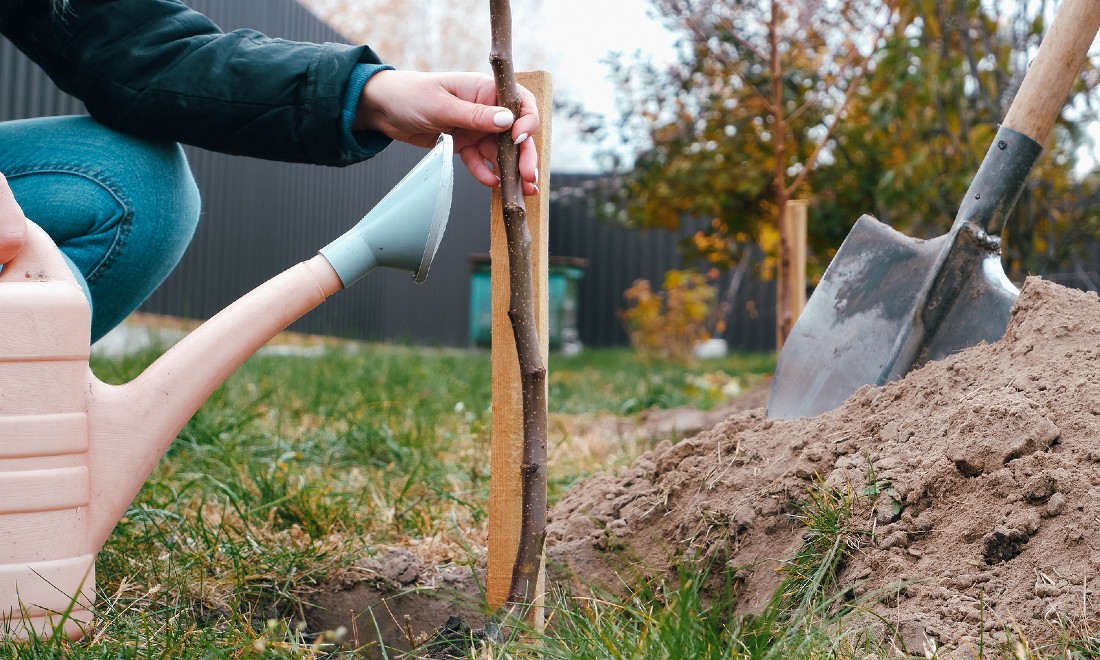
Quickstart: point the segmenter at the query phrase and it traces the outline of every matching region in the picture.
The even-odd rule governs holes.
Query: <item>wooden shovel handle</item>
[[[1003,125],[1026,135],[1040,144],[1044,144],[1054,123],[1061,112],[1070,89],[1081,69],[1089,48],[1100,25],[1100,3],[1096,0],[1062,0],[1051,27],[1045,36],[1005,117]]]

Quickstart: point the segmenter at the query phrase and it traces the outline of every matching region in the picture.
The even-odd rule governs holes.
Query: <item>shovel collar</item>
[[[1042,153],[1042,145],[1026,135],[1010,128],[1001,126],[998,131],[960,206],[954,225],[955,230],[965,224],[976,226],[988,234],[999,234],[1025,186],[1029,174]]]

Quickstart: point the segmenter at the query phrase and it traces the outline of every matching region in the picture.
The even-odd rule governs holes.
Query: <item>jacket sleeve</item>
[[[366,46],[303,43],[271,38],[250,29],[224,33],[210,19],[175,0],[71,0],[61,14],[28,10],[10,14],[3,30],[14,43],[46,71],[59,87],[83,101],[90,114],[102,123],[141,136],[185,143],[220,152],[276,160],[341,166],[369,158],[389,142],[382,136],[359,135],[351,144],[342,139],[341,120],[352,74],[357,64],[381,64],[376,54]],[[24,6],[38,4],[33,0],[21,0]]]

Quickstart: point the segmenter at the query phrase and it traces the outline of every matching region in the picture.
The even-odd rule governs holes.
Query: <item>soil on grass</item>
[[[1025,638],[1033,646],[1062,637],[1086,637],[1100,622],[1095,586],[1100,574],[1100,298],[1032,277],[1024,285],[1004,339],[926,366],[885,387],[862,389],[841,407],[811,420],[769,421],[762,406],[732,414],[686,440],[663,443],[615,473],[599,473],[571,489],[551,511],[547,543],[552,578],[613,590],[641,579],[676,578],[682,568],[708,568],[715,596],[734,597],[738,613],[760,612],[780,584],[783,565],[801,547],[806,529],[798,519],[810,491],[824,486],[851,495],[855,546],[838,575],[838,589],[879,616],[867,618],[876,633],[921,656],[934,648],[966,656],[1012,636]],[[423,623],[430,630],[446,618]]]
[[[445,634],[472,639],[486,623],[484,556],[482,551],[480,566],[472,567],[459,563],[469,557],[448,557],[452,560],[440,564],[441,554],[432,542],[412,546],[386,548],[309,596],[305,614],[308,630],[315,635],[345,628],[345,638],[368,657],[385,657],[417,647],[420,654],[429,642],[443,658],[451,645],[427,640]],[[765,405],[770,382],[766,380],[709,411],[686,407],[650,410],[634,417],[621,417],[609,414],[551,415],[549,422],[550,456],[558,471],[573,472],[577,465],[605,465],[623,454],[637,456],[639,447],[651,447],[661,440],[682,439],[714,426],[731,415]],[[468,538],[468,550],[477,544]],[[382,653],[383,645],[390,655]]]
[[[676,577],[678,566],[709,567],[716,584],[734,584],[738,612],[759,612],[780,584],[783,562],[796,554],[806,530],[797,517],[810,489],[824,485],[852,495],[857,504],[853,523],[865,532],[838,576],[839,586],[881,616],[878,633],[895,634],[910,652],[922,655],[933,648],[974,650],[1015,634],[1033,644],[1066,636],[1082,637],[1100,621],[1100,606],[1094,587],[1100,572],[1100,298],[1032,277],[1024,285],[1004,339],[992,345],[981,345],[912,372],[904,380],[878,388],[864,387],[840,408],[810,420],[772,421],[759,409],[735,415],[686,441],[660,446],[617,475],[600,474],[572,489],[552,511],[548,540],[550,557],[586,579],[610,587],[638,576]]]

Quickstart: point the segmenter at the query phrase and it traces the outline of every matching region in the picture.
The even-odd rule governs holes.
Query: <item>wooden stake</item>
[[[777,286],[788,286],[785,291],[777,290],[777,352],[782,349],[784,339],[797,320],[806,303],[806,246],[807,218],[808,200],[788,200],[783,214],[781,232],[789,246],[789,258],[786,263],[790,270],[786,277],[781,276],[777,278]],[[788,310],[783,309],[781,303],[784,299],[783,292],[789,305]],[[785,319],[783,315],[785,311],[789,311],[789,317]],[[780,268],[784,268],[784,263],[781,259]]]
[[[508,248],[505,234],[500,189],[495,189],[492,194],[490,227],[491,289],[492,320],[491,329],[492,393],[492,419],[488,540],[488,571],[486,582],[488,605],[494,611],[505,604],[510,586],[522,519],[522,504],[523,406],[518,362],[512,327],[508,315],[510,291],[509,286]],[[548,229],[550,177],[549,172],[553,102],[552,80],[548,71],[516,72],[516,81],[534,94],[541,120],[540,131],[533,137],[539,156],[539,196],[526,198],[526,217],[531,239],[531,254],[536,322],[544,364],[549,354],[548,317]]]
[[[808,200],[789,200],[787,217],[791,249],[791,260],[790,295],[792,314],[792,323],[797,320],[806,303],[806,271],[807,249],[807,220]]]

